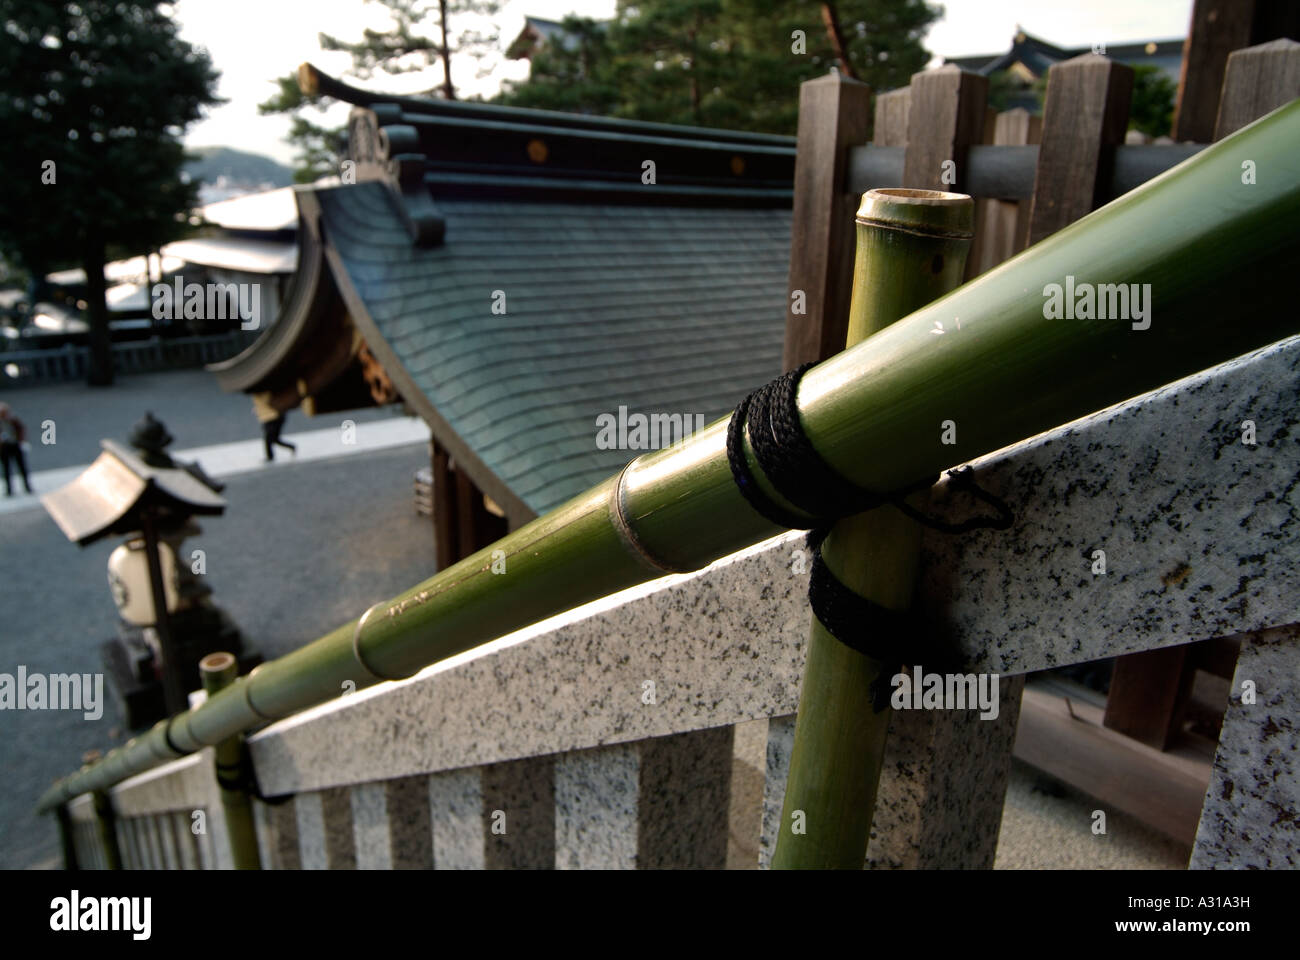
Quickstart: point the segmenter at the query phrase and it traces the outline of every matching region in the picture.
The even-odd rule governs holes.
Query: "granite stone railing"
[[[663,578],[547,620],[401,681],[354,693],[265,727],[248,739],[260,800],[253,801],[263,868],[748,868],[768,864],[778,831],[809,621],[803,536],[788,533],[692,574]],[[979,484],[1013,506],[1014,528],[952,537],[926,532],[917,610],[920,632],[962,654],[968,671],[1000,674],[1000,714],[985,721],[974,711],[899,711],[893,714],[867,860],[875,867],[990,867],[995,853],[1025,673],[1216,637],[1241,636],[1241,652],[1190,865],[1195,868],[1300,866],[1300,765],[1295,751],[1300,710],[1300,499],[1300,412],[1296,404],[1300,338],[1293,338],[973,462]],[[123,782],[108,793],[125,866],[220,867],[229,863],[210,749]],[[79,863],[99,866],[89,797],[68,805]],[[954,514],[970,508],[940,485],[930,497],[933,512]],[[1105,551],[1106,573],[1094,573],[1097,550]],[[1247,679],[1257,695],[1240,696]]]

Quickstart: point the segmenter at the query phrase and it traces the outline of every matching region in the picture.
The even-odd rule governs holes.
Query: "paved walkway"
[[[297,451],[292,454],[283,448],[276,448],[276,461],[266,462],[262,439],[245,440],[187,449],[168,449],[173,458],[185,461],[198,461],[209,477],[221,478],[252,472],[273,470],[286,463],[303,463],[371,452],[428,441],[430,434],[426,424],[416,417],[397,417],[357,422],[355,418],[342,417],[338,426],[295,433],[284,433],[283,439],[296,445]],[[34,492],[26,494],[15,476],[14,495],[0,499],[0,514],[39,506],[39,497],[70,482],[89,466],[89,462],[32,473],[29,477]]]
[[[147,409],[163,420],[177,440],[172,451],[225,481],[226,514],[200,520],[202,532],[183,546],[203,550],[214,597],[243,631],[246,645],[269,658],[282,656],[349,620],[375,602],[395,595],[434,574],[434,544],[430,522],[415,513],[412,488],[415,471],[429,463],[427,427],[389,407],[312,418],[290,412],[285,438],[299,445],[296,458],[279,449],[272,464],[264,464],[260,429],[246,397],[221,393],[211,375],[201,370],[124,377],[108,390],[69,384],[0,392],[28,428],[35,494],[0,499],[0,672],[14,674],[21,664],[31,673],[101,673],[98,645],[115,634],[116,613],[106,579],[107,557],[123,538],[109,537],[82,550],[69,543],[39,503],[39,496],[72,479],[98,455],[101,436],[122,440]],[[0,794],[0,869],[30,866],[57,857],[57,833],[50,819],[35,816],[32,804],[51,781],[76,767],[86,749],[106,750],[126,739],[115,704],[109,703],[98,721],[68,710],[6,711],[0,715],[0,766],[7,787]],[[57,444],[40,444],[40,423],[55,420]],[[355,421],[355,443],[345,443],[343,420]]]

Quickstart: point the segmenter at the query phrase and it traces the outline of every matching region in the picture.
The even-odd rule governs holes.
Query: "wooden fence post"
[[[992,219],[996,202],[994,199],[976,197],[974,201],[974,237],[967,260],[963,281],[971,279],[982,272],[981,261],[987,257],[986,249],[992,238]],[[986,105],[981,135],[978,144],[993,144],[996,132],[998,113],[991,107]]]
[[[1300,96],[1300,43],[1290,39],[1278,39],[1267,43],[1234,52],[1228,57],[1223,91],[1215,125],[1214,140],[1223,139],[1262,116]]]
[[[949,65],[941,68],[916,74],[912,76],[904,167],[904,187],[962,193],[966,180],[966,160],[969,146],[983,141],[988,78]]]
[[[1022,250],[1028,245],[1031,200],[1019,201],[988,200],[989,210],[986,228],[987,236],[982,238],[977,220],[977,242],[980,246],[980,259],[977,265],[979,274],[989,270]],[[1016,108],[997,115],[993,140],[994,145],[1028,145],[1041,143],[1042,119],[1022,108]]]
[[[892,146],[905,147],[907,142],[911,90],[910,86],[877,95],[876,100],[872,143],[878,146]]]
[[[1180,732],[1196,669],[1196,659],[1188,657],[1191,647],[1180,646],[1126,655],[1116,660],[1104,718],[1105,726],[1161,750],[1169,749]],[[1214,139],[1219,140],[1300,95],[1300,43],[1284,39],[1233,52],[1227,59],[1222,95],[1214,99],[1220,104]],[[1242,187],[1249,188],[1243,178]]]
[[[1100,55],[1086,54],[1050,67],[1030,221],[1030,244],[1035,243],[1074,222],[1097,207],[1113,167],[1114,148],[1124,141],[1133,85],[1133,69]]]
[[[854,250],[854,218],[858,200],[845,192],[849,147],[866,142],[870,100],[870,87],[834,72],[801,85],[790,260],[783,367],[788,370],[802,363],[824,359],[842,350],[846,335]]]
[[[1225,135],[1218,132],[1217,118],[1220,108],[1220,96],[1225,87],[1225,72],[1229,56],[1236,50],[1281,38],[1300,39],[1300,5],[1293,0],[1196,0],[1185,45],[1172,131],[1174,140],[1206,143]]]

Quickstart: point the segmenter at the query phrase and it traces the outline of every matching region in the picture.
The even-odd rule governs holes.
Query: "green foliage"
[[[322,50],[347,52],[352,58],[352,75],[368,80],[378,71],[391,75],[427,69],[437,62],[442,65],[443,77],[437,90],[430,93],[457,100],[450,67],[453,58],[468,56],[480,62],[495,46],[498,36],[495,30],[453,29],[465,16],[488,17],[499,11],[498,0],[366,0],[386,6],[394,25],[387,31],[364,30],[361,41],[348,41],[322,33],[318,37]],[[322,112],[332,102],[327,98],[307,98],[299,89],[295,73],[276,78],[277,93],[258,107],[261,114],[287,113],[292,115],[291,129],[285,140],[297,148],[295,182],[311,182],[337,172],[346,152],[346,128],[321,126],[303,114],[310,107]],[[426,25],[435,33],[431,36],[420,32]]]
[[[1157,67],[1150,65],[1139,65],[1134,67],[1134,85],[1130,111],[1129,128],[1138,130],[1152,137],[1168,136],[1171,131],[1177,84]]]
[[[423,70],[440,61],[443,68],[442,95],[448,99],[456,99],[450,66],[453,56],[470,56],[479,61],[495,44],[498,36],[494,28],[487,33],[472,29],[453,30],[453,18],[459,23],[467,15],[486,17],[494,15],[500,10],[498,0],[366,0],[381,3],[387,8],[394,28],[384,31],[365,30],[360,41],[350,42],[322,33],[318,36],[322,50],[348,52],[352,58],[354,75],[367,80],[378,70],[391,74]],[[437,36],[428,36],[417,31],[426,24],[434,29]]]
[[[578,18],[565,19],[566,41],[553,40],[534,56],[529,80],[511,85],[496,100],[514,106],[540,107],[648,120],[791,134],[796,130],[799,83],[826,73],[837,62],[821,8],[833,9],[841,26],[846,54],[854,73],[878,91],[903,86],[929,60],[920,39],[942,10],[921,0],[845,0],[828,4],[781,0],[621,0],[614,20],[604,24]]]
[[[140,251],[177,238],[183,230],[182,219],[195,200],[196,185],[182,182],[181,173],[185,158],[179,136],[184,127],[199,118],[203,107],[220,102],[213,92],[217,77],[206,53],[179,39],[176,24],[158,9],[161,3],[99,0],[38,4],[0,0],[0,88],[6,92],[0,99],[0,165],[5,170],[4,217],[0,219],[0,245],[29,267],[78,257],[80,241],[93,231],[108,243]],[[43,162],[53,161],[54,184],[42,183]]]
[[[177,25],[155,0],[61,0],[42,3],[0,0],[0,130],[0,165],[6,186],[0,201],[0,247],[38,277],[69,260],[86,268],[92,329],[92,381],[112,379],[96,361],[97,336],[104,336],[99,362],[107,356],[106,313],[102,297],[102,266],[108,249],[138,253],[179,237],[186,231],[186,214],[196,200],[197,185],[180,178],[185,157],[179,137],[187,125],[200,118],[203,107],[220,102],[214,93],[217,76],[206,53],[179,39]]]
[[[284,140],[297,148],[293,178],[296,183],[309,183],[338,172],[340,160],[346,155],[346,127],[326,127],[303,116],[307,108],[324,111],[329,98],[308,98],[298,87],[296,72],[276,78],[277,94],[257,106],[260,114],[290,113],[291,127]]]

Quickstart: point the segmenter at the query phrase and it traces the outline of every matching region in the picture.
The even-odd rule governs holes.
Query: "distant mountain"
[[[201,193],[205,202],[238,195],[291,185],[294,181],[291,169],[266,156],[223,147],[201,147],[188,151],[197,158],[186,164],[185,170],[191,178],[202,181]]]

